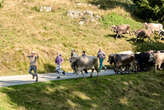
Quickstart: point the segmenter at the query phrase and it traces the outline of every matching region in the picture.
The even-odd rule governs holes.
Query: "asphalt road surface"
[[[0,77],[0,87],[5,87],[9,86],[18,85],[27,84],[36,83],[34,78],[33,80],[32,77],[30,74],[26,74],[28,75],[24,75],[8,76],[4,76]],[[47,74],[41,74],[37,75],[39,76],[39,78],[38,82],[44,82],[52,80],[62,80],[69,79],[80,78],[84,76],[81,74],[77,75],[72,73],[67,73],[64,75],[60,75],[60,79],[57,78],[58,75],[55,73],[49,73]],[[113,75],[116,73],[112,70],[109,70],[101,72],[100,71],[99,76],[111,75]],[[90,73],[86,74],[85,73],[85,77],[89,77],[90,75]],[[97,74],[98,73],[94,73],[93,76],[95,77]]]

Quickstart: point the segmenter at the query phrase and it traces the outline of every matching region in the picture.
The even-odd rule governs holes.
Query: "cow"
[[[110,56],[109,54],[108,61],[111,65],[112,64],[114,63],[114,68],[117,75],[119,71],[120,71],[122,75],[122,71],[119,70],[123,67],[129,71],[131,66],[133,69],[133,71],[136,71],[136,64],[134,55],[124,54],[111,54]]]
[[[161,41],[164,36],[164,30],[160,30],[158,36],[159,34],[160,39]]]
[[[130,34],[130,25],[126,24],[122,25],[116,25],[118,26],[113,25],[112,27],[112,31],[116,33],[116,35],[115,39],[119,37],[120,36],[122,36],[122,34]]]
[[[98,69],[98,60],[96,56],[80,56],[76,57],[72,57],[70,58],[71,68],[73,69],[74,73],[78,74],[78,73],[82,72],[84,78],[84,75],[82,71],[85,70],[90,70],[91,68],[92,71],[90,77],[94,76],[93,75],[94,70],[96,70],[97,71],[97,75],[98,77],[98,72],[99,72]]]
[[[164,53],[162,53],[159,51],[156,52],[158,53],[154,53],[155,65],[154,67],[155,73],[157,69],[161,70],[161,66],[163,62],[164,64]]]
[[[150,69],[150,66],[151,68],[154,64],[154,58],[153,53],[155,52],[151,51],[147,51],[149,52],[143,52],[134,54],[137,65],[137,71],[145,71]]]
[[[131,51],[123,51],[118,53],[119,54],[124,54],[133,55],[135,53]]]
[[[152,32],[149,28],[148,30],[142,29],[137,30],[135,33],[136,37],[136,41],[137,43],[138,39],[144,40],[145,38],[149,38],[147,39],[151,40],[151,36]]]
[[[158,31],[163,30],[163,25],[159,23],[144,23],[145,30],[146,29],[150,29],[153,33],[156,32],[160,32]]]

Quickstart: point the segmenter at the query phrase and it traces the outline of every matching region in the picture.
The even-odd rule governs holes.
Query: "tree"
[[[161,22],[164,24],[164,0],[132,0],[136,6],[135,13],[136,15],[143,19],[145,19],[150,22],[152,21],[156,21]]]

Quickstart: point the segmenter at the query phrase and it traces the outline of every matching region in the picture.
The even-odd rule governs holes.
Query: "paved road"
[[[28,75],[24,75],[8,76],[0,77],[0,87],[4,87],[16,85],[28,84],[35,83],[35,81],[29,73]],[[37,82],[44,82],[52,80],[59,80],[70,79],[84,77],[81,74],[79,75],[78,76],[72,73],[66,73],[65,75],[61,75],[61,78],[59,79],[57,79],[57,74],[55,73],[49,73],[47,74],[39,74],[39,81]],[[111,75],[115,74],[113,70],[110,70],[102,72],[98,75],[102,76],[107,75]],[[91,75],[89,74],[85,74],[85,77],[89,77]],[[93,76],[95,76],[98,74],[94,73]]]

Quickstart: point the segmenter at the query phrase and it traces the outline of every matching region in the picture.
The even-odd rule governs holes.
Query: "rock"
[[[97,5],[98,8],[102,7],[100,6],[102,5]]]
[[[84,21],[80,21],[79,24],[82,25],[86,22]]]
[[[94,12],[89,10],[82,11],[76,10],[70,10],[67,12],[67,16],[69,16],[74,19],[79,18],[80,18],[79,24],[82,25],[85,23],[94,22],[98,21],[101,17],[98,15],[94,14]]]
[[[52,8],[50,7],[45,6],[41,6],[40,8],[40,12],[44,12],[43,11],[47,12],[51,12],[52,10]]]
[[[50,7],[46,7],[46,12],[51,12],[52,10],[52,8]]]
[[[93,17],[91,20],[91,22],[95,22],[96,21]]]
[[[91,17],[93,17],[94,13],[92,11],[86,10],[87,11],[83,11],[83,13],[90,16]]]
[[[43,11],[43,7],[41,7],[40,10],[41,13]]]
[[[79,18],[81,15],[82,17],[82,15],[80,11],[69,10],[67,13],[67,16],[69,16],[73,18]]]
[[[91,4],[87,5],[90,7],[93,5]]]
[[[101,19],[101,16],[97,15],[94,17],[97,19]]]
[[[78,6],[79,6],[83,5],[80,3],[75,4]]]

